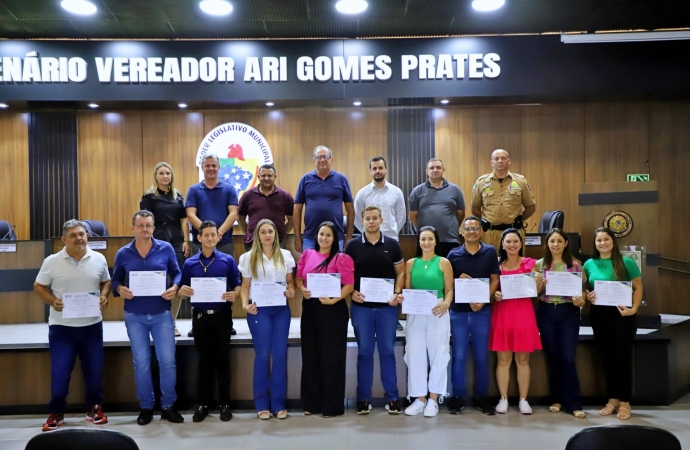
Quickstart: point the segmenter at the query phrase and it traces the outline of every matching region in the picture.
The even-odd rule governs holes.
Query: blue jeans
[[[275,413],[286,409],[287,383],[287,343],[291,319],[289,305],[281,306],[259,307],[257,315],[247,315],[247,322],[252,335],[255,352],[253,388],[255,406],[258,411],[271,411]]]
[[[374,348],[378,346],[382,384],[385,392],[386,401],[398,400],[396,364],[394,349],[398,315],[398,307],[388,306],[376,308],[370,308],[352,301],[351,306],[351,319],[358,346],[357,373],[357,401],[370,401],[374,368]]]
[[[315,249],[315,247],[316,239],[312,238],[303,237],[303,251],[309,249]],[[339,240],[338,242],[340,251],[344,250],[343,249],[344,244],[344,240]]]
[[[465,377],[468,348],[471,335],[472,345],[472,352],[475,370],[475,384],[474,393],[475,397],[482,397],[487,395],[489,386],[488,347],[488,341],[491,313],[491,306],[487,304],[480,310],[476,312],[462,312],[450,311],[450,316],[452,347],[452,373],[451,377],[453,389],[453,396],[465,397],[467,393]]]
[[[557,305],[545,303],[540,301],[536,310],[536,316],[544,351],[546,355],[549,369],[549,380],[550,392],[553,403],[561,403],[564,410],[571,412],[582,409],[579,381],[575,364],[577,347],[579,340],[580,318],[580,308],[568,303]]]
[[[64,413],[71,375],[78,355],[80,359],[82,371],[84,376],[86,409],[90,410],[94,404],[101,404],[103,394],[102,383],[103,361],[103,332],[102,321],[98,323],[83,327],[74,327],[58,325],[50,325],[49,330],[49,347],[51,367],[51,399],[49,405],[49,412],[53,414]]]
[[[177,399],[175,389],[176,381],[175,345],[173,320],[169,311],[163,313],[150,315],[125,312],[125,323],[133,354],[135,378],[137,389],[137,395],[142,409],[153,409],[155,404],[151,368],[151,352],[150,335],[152,335],[160,371],[161,407],[165,409],[172,407]]]

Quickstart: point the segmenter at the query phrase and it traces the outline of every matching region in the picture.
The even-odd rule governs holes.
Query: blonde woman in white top
[[[286,285],[284,296],[291,299],[294,295],[294,283],[292,271],[296,264],[289,251],[281,249],[276,225],[271,220],[263,219],[256,226],[251,250],[240,257],[239,267],[242,277],[242,282],[240,294],[244,310],[248,313],[247,322],[253,338],[255,353],[253,388],[255,405],[259,419],[266,420],[270,418],[272,413],[279,419],[285,419],[288,414],[286,409],[287,381],[287,369],[286,365],[287,343],[291,318],[290,310],[286,298],[283,306],[259,306],[255,303],[250,303],[250,289],[253,282],[280,282]]]

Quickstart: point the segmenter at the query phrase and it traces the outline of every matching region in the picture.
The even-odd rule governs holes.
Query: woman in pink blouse
[[[325,418],[344,414],[346,353],[347,333],[349,317],[348,308],[344,298],[352,292],[354,287],[354,263],[351,257],[339,251],[338,242],[339,238],[337,229],[332,222],[327,221],[320,224],[314,250],[308,249],[302,254],[297,267],[296,285],[303,295],[301,326],[302,360],[301,397],[305,415],[321,413]],[[340,273],[341,288],[340,296],[331,298],[327,297],[312,298],[307,281],[307,275],[314,273]]]

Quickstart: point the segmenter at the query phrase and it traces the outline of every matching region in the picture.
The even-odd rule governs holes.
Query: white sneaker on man
[[[508,410],[509,405],[507,399],[503,397],[501,397],[498,404],[495,409],[497,413],[502,414],[506,414]]]
[[[424,408],[424,417],[434,417],[438,414],[439,410],[439,408],[438,403],[434,400],[430,398],[426,401],[426,405]]]
[[[425,410],[425,402],[423,402],[417,398],[412,404],[405,409],[405,415],[412,416],[417,415],[421,413]]]
[[[533,413],[532,409],[526,399],[520,399],[519,402],[519,409],[522,415],[529,415]]]

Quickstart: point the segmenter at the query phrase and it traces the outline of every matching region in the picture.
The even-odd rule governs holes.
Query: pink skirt
[[[537,325],[534,307],[531,299],[513,299],[496,302],[492,305],[491,320],[491,326],[489,336],[489,350],[499,352],[509,351],[518,352],[531,352],[542,349],[540,337]]]

